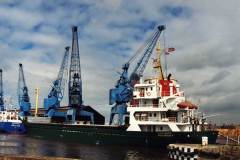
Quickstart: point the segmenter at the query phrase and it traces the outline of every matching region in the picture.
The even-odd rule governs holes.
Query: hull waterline
[[[130,131],[126,131],[126,127],[103,126],[85,125],[72,125],[50,124],[46,124],[26,123],[27,131],[27,135],[32,137],[53,140],[58,140],[70,142],[83,143],[92,144],[109,145],[107,144],[114,145],[127,145],[150,146],[165,146],[171,143],[201,143],[202,136],[207,136],[210,143],[215,143],[217,138],[218,132],[216,131],[187,132],[144,132]]]

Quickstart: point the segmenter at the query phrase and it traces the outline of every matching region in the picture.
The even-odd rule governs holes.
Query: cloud
[[[1,24],[6,24],[11,27],[16,26],[20,28],[28,29],[31,28],[37,24],[44,19],[43,18],[41,15],[34,13],[30,12],[20,9],[13,7],[0,7]]]
[[[37,33],[21,32],[20,32],[16,32],[12,34],[10,38],[12,41],[12,43],[18,43],[18,42],[26,44],[26,43],[30,43],[40,45],[46,46],[48,45],[52,47],[57,46],[64,44],[64,40],[63,37],[60,36],[55,34]]]
[[[211,84],[216,83],[223,80],[229,75],[232,74],[228,71],[224,70],[225,71],[221,71],[217,73],[210,79],[203,82],[203,85]]]

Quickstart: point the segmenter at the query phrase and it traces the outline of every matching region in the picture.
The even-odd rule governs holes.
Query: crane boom
[[[22,64],[20,62],[19,67],[19,71],[18,88],[18,100],[20,108],[20,116],[26,116],[30,115],[30,109],[31,107],[30,100],[28,92],[28,88],[27,88],[24,75],[23,68]]]
[[[164,29],[165,31],[165,26],[163,25],[159,26],[158,25],[158,30],[154,33],[152,38],[148,44],[146,44],[146,48],[145,51],[144,51],[142,56],[135,67],[133,71],[133,73],[138,74],[140,76],[142,76],[143,72],[145,69],[150,57],[151,57],[154,47],[155,47],[159,37],[161,34]]]
[[[68,71],[68,65],[69,51],[70,47],[68,45],[66,48],[65,46],[65,51],[63,59],[61,65],[61,67],[60,67],[57,79],[58,82],[59,80],[59,84],[58,85],[60,92],[58,93],[62,95],[57,97],[61,98],[59,99],[62,100],[64,94],[64,90],[66,79],[64,76],[65,72],[67,77]]]
[[[67,76],[68,68],[68,67],[69,48],[71,47],[67,46],[66,48],[65,46],[65,51],[61,65],[56,80],[53,81],[53,85],[51,90],[47,98],[44,99],[44,107],[46,111],[47,116],[51,117],[52,116],[53,116],[55,109],[59,108],[60,107],[60,103],[63,98],[64,94],[64,91],[66,79],[65,77]]]
[[[123,65],[122,70],[123,70],[119,80],[118,81],[115,87],[116,88],[110,89],[109,100],[109,104],[111,105],[116,104],[112,107],[111,112],[110,119],[110,123],[111,125],[115,114],[119,115],[118,116],[118,124],[123,126],[124,122],[123,121],[124,115],[127,115],[127,103],[131,101],[133,93],[134,81],[138,81],[139,79],[142,75],[151,56],[154,48],[160,36],[162,31],[165,30],[165,27],[166,26],[162,25],[157,27],[158,30],[154,32],[150,39],[139,49],[137,51],[134,55],[127,63]],[[141,55],[141,56],[133,70],[129,79],[128,75],[128,70],[132,61],[138,56],[136,55]]]
[[[154,47],[155,47],[158,40],[163,30],[165,30],[166,27],[163,25],[157,27],[158,30],[155,32],[150,40],[148,40],[144,48],[143,54],[139,60],[138,60],[137,64],[133,70],[133,72],[131,74],[130,79],[138,80],[142,75],[151,56],[153,52]]]
[[[4,105],[3,91],[3,82],[2,73],[2,69],[0,69],[0,111],[4,111],[5,110]]]

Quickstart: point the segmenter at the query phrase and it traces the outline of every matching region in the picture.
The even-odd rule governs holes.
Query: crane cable
[[[151,50],[149,50],[152,45],[153,48],[152,49],[155,47],[157,40],[158,40],[161,33],[160,31],[155,34],[157,35],[154,35],[151,41],[148,45],[146,50],[145,51],[143,55],[138,62],[138,66],[134,69],[134,73],[135,71],[137,74],[137,70],[139,74],[142,74],[143,70],[141,69],[145,68],[145,67],[147,63],[149,58],[150,58],[151,54],[152,53],[149,53]]]

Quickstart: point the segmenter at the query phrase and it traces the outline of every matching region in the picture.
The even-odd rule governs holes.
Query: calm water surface
[[[60,157],[75,158],[85,160],[166,160],[168,159],[167,155],[167,151],[159,148],[144,148],[138,147],[116,146],[108,146],[79,144],[67,143],[34,139],[29,137],[17,135],[12,135],[0,134],[0,154],[11,154],[24,155],[45,156]]]

